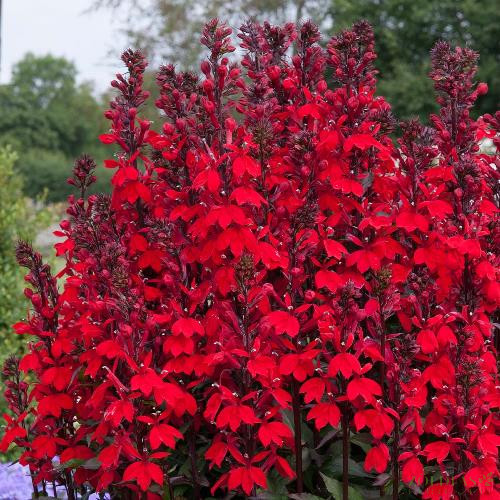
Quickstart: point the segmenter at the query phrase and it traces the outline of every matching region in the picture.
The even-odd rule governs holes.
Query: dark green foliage
[[[495,3],[488,0],[443,0],[437,1],[415,0],[336,0],[331,3],[331,14],[334,20],[334,30],[337,31],[362,18],[368,20],[374,27],[378,59],[376,65],[381,73],[377,91],[393,104],[394,111],[398,118],[405,118],[417,114],[424,118],[428,112],[436,110],[431,81],[426,77],[429,71],[428,58],[429,51],[437,40],[444,39],[461,46],[466,45],[480,53],[478,79],[489,84],[489,93],[478,100],[476,114],[483,114],[497,108],[500,100],[500,84],[498,40],[500,40],[500,10]]]
[[[55,150],[46,150],[33,148],[28,150],[21,156],[17,163],[17,168],[24,178],[28,180],[25,184],[24,192],[30,197],[35,197],[46,190],[45,197],[46,201],[51,202],[56,202],[65,200],[67,196],[74,193],[74,188],[66,182],[74,162],[67,156]],[[92,186],[92,192],[104,192],[109,190],[110,179],[111,171],[100,167],[98,174],[98,180],[96,184]]]
[[[114,8],[116,15],[126,21],[126,33],[132,45],[146,51],[151,61],[173,63],[196,72],[203,52],[199,43],[199,35],[206,20],[217,17],[226,22],[233,28],[237,28],[246,20],[250,18],[277,24],[292,20],[298,21],[313,17],[321,26],[325,20],[325,29],[329,24],[328,14],[329,1],[321,0],[212,0],[153,0],[146,2],[139,0],[94,0],[94,6]],[[140,18],[143,22],[137,23]]]
[[[65,59],[49,55],[40,57],[32,54],[28,54],[14,67],[11,82],[7,85],[0,86],[0,144],[12,146],[20,154],[15,167],[25,176],[25,191],[29,196],[34,197],[47,190],[47,201],[63,201],[71,191],[65,180],[69,177],[74,158],[86,151],[99,159],[103,155],[102,146],[96,137],[106,129],[99,104],[92,94],[91,87],[87,84],[76,84],[76,67]],[[105,179],[98,187],[106,190],[108,183]]]
[[[20,337],[12,334],[11,325],[26,316],[27,307],[23,295],[23,273],[16,261],[14,251],[17,239],[33,239],[38,228],[48,222],[50,217],[46,211],[37,209],[32,202],[25,198],[22,191],[23,185],[22,179],[13,167],[18,156],[10,148],[1,148],[0,153],[0,292],[0,357],[0,364],[7,354],[19,351],[21,345],[26,343]]]

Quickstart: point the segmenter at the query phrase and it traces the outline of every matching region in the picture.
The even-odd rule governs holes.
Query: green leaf
[[[55,470],[60,471],[66,469],[74,469],[79,467],[83,465],[86,461],[87,460],[82,459],[74,458],[65,462],[55,465],[54,468]]]
[[[349,499],[352,500],[364,500],[364,498],[362,494],[355,489],[354,488],[354,487],[349,486],[348,491]]]
[[[294,425],[293,414],[291,410],[287,410],[285,409],[280,411],[283,419],[283,422],[288,426],[294,431]]]
[[[259,491],[259,493],[257,497],[249,497],[256,500],[286,500],[290,497],[288,495],[278,494],[274,494],[269,492],[263,491]]]
[[[301,425],[302,441],[308,443],[312,446],[314,435],[309,426],[303,421]],[[281,412],[284,423],[291,428],[294,433],[295,431],[295,427],[294,423],[293,410],[282,410]]]
[[[293,494],[288,497],[294,500],[325,500],[320,497],[307,493],[303,493],[301,494]]]
[[[268,473],[267,482],[268,487],[266,492],[275,496],[272,498],[280,498],[287,497],[287,489],[286,485],[290,482],[290,479],[284,478],[278,474],[274,471],[269,474]]]
[[[84,469],[93,470],[97,470],[100,468],[101,464],[97,458],[90,458],[83,463],[82,466]]]
[[[338,456],[328,461],[322,468],[323,472],[330,476],[342,477],[343,465],[342,456]],[[349,458],[348,462],[349,468],[349,477],[366,478],[372,478],[373,476],[367,473],[360,464],[353,460],[354,459]]]
[[[369,435],[362,433],[358,433],[360,434],[353,435],[350,437],[350,441],[355,444],[359,446],[366,454],[371,447],[371,437],[369,437]]]
[[[331,478],[327,476],[320,472],[322,478],[329,493],[333,496],[334,500],[342,500],[343,496],[342,491],[342,483],[335,479]],[[361,494],[350,485],[348,488],[348,496],[349,500],[364,500]]]
[[[334,500],[342,500],[342,484],[337,480],[329,477],[322,473],[320,474],[325,484],[325,486],[329,493],[333,496]]]
[[[316,450],[320,449],[322,447],[336,437],[339,433],[339,429],[333,429],[328,432],[322,439],[318,445],[316,446]]]

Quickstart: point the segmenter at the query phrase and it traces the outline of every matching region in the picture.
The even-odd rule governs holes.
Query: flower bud
[[[206,94],[210,96],[213,92],[215,87],[212,79],[208,78],[209,79],[204,80],[202,84],[203,89]]]
[[[485,82],[481,82],[477,87],[477,92],[478,96],[481,96],[487,94],[488,90],[488,86]]]
[[[166,121],[163,125],[163,131],[166,135],[170,135],[174,133],[175,129],[173,125],[171,123],[167,122]]]
[[[324,93],[327,89],[328,88],[327,84],[325,80],[320,80],[317,85],[317,91],[320,93]]]
[[[180,118],[176,119],[176,125],[177,129],[181,131],[185,129],[186,125],[186,123],[184,119],[183,118]]]
[[[288,91],[289,91],[295,88],[296,87],[295,84],[291,78],[287,78],[283,80],[283,88]]]
[[[203,106],[206,112],[210,115],[214,113],[215,111],[215,106],[213,102],[206,99],[204,100],[203,101]]]
[[[236,129],[237,125],[236,121],[231,117],[225,119],[225,127],[228,131],[232,132]]]
[[[203,60],[200,66],[201,70],[204,74],[208,76],[210,73],[211,69],[210,64],[209,62],[205,60],[204,62]]]
[[[347,103],[349,108],[352,110],[356,109],[357,108],[359,103],[357,98],[353,96],[354,97],[349,98],[348,103]]]

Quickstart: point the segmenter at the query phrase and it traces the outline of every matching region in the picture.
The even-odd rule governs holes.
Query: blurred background
[[[0,105],[0,362],[9,351],[22,350],[22,340],[11,334],[10,325],[26,315],[26,305],[22,297],[22,271],[16,266],[13,250],[16,238],[28,238],[51,260],[52,233],[64,212],[64,201],[72,189],[66,182],[75,158],[83,152],[91,154],[100,165],[108,152],[96,138],[108,128],[102,114],[110,98],[109,83],[115,72],[122,70],[118,55],[129,46],[144,49],[152,63],[145,82],[154,95],[154,71],[162,62],[173,62],[182,68],[197,69],[202,56],[198,40],[202,24],[216,15],[236,28],[248,17],[279,23],[311,18],[320,26],[326,43],[329,36],[363,17],[373,24],[377,43],[379,79],[378,91],[393,105],[394,114],[400,119],[417,116],[426,122],[429,113],[436,109],[431,83],[428,78],[429,50],[438,39],[445,39],[457,44],[470,46],[481,53],[479,77],[489,85],[489,93],[478,102],[477,114],[496,111],[500,100],[500,76],[498,71],[500,30],[500,10],[496,1],[488,0],[122,0],[0,0],[1,12]],[[95,190],[108,191],[109,172],[100,166]],[[152,100],[147,111],[148,118],[155,120],[156,113]]]

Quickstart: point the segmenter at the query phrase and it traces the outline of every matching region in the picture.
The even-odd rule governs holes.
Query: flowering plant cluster
[[[241,63],[234,62],[231,30],[214,19],[205,26],[200,40],[208,52],[199,76],[166,65],[156,75],[160,93],[156,103],[165,120],[159,131],[141,117],[141,106],[149,97],[142,84],[147,62],[140,52],[128,50],[121,57],[128,70],[111,83],[118,93],[106,113],[112,128],[99,139],[119,150],[104,166],[115,170],[112,196],[86,196],[96,165],[85,155],[75,163],[71,181],[79,195],[69,198],[68,218],[61,223],[56,251],[67,264],[56,278],[30,245],[21,242],[16,250],[19,263],[28,269],[26,294],[33,306],[28,319],[13,326],[18,334],[31,335],[30,350],[21,360],[10,358],[3,369],[11,412],[0,448],[3,452],[14,442],[22,451],[20,463],[30,467],[35,495],[46,495],[52,484],[63,485],[70,500],[96,492],[120,499],[203,498],[367,498],[371,495],[426,499],[497,498],[498,388],[493,327],[500,296],[498,277],[499,113],[473,120],[470,108],[487,87],[474,82],[478,54],[440,42],[432,51],[432,73],[440,107],[429,128],[415,120],[397,125],[386,100],[375,96],[374,43],[372,28],[363,21],[331,38],[325,50],[313,23],[279,26],[249,22],[240,28]]]

